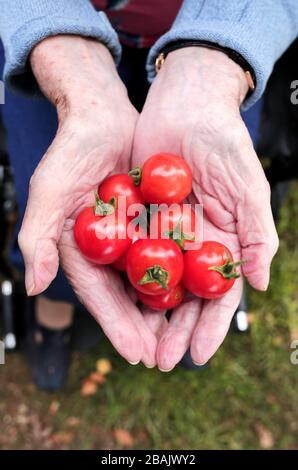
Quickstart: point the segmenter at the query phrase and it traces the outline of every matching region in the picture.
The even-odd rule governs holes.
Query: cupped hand
[[[42,91],[57,108],[59,125],[56,137],[32,176],[27,207],[19,237],[19,244],[24,257],[26,272],[25,276],[26,288],[29,295],[36,295],[44,291],[56,276],[60,259],[63,268],[70,282],[81,301],[93,315],[120,354],[132,364],[142,360],[147,365],[155,365],[156,339],[133,302],[128,295],[119,276],[108,267],[95,266],[82,257],[75,244],[72,230],[76,216],[83,208],[94,204],[94,192],[101,181],[112,171],[127,171],[130,157],[137,113],[128,100],[126,90],[119,78],[112,58],[106,48],[96,41],[73,36],[57,36],[45,40],[35,47],[30,58],[33,72]]]
[[[222,52],[195,47],[190,47],[170,53],[152,86],[136,127],[133,150],[133,164],[140,165],[150,155],[160,152],[168,152],[180,155],[187,161],[193,171],[193,200],[204,205],[204,239],[221,241],[232,251],[235,259],[242,259],[246,261],[242,268],[243,273],[253,287],[262,291],[266,290],[269,282],[271,261],[278,247],[278,240],[270,205],[270,189],[246,128],[240,116],[239,108],[247,93],[247,84],[243,70]],[[174,311],[167,325],[164,317],[145,311],[148,324],[159,339],[157,351],[157,361],[159,368],[166,371],[170,370],[178,363],[189,346],[194,363],[203,364],[207,362],[223,341],[241,296],[243,279],[238,279],[231,290],[221,299],[205,301],[198,299],[191,299],[180,306]]]

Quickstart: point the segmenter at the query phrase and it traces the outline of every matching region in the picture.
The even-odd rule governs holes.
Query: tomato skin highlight
[[[142,169],[142,175],[140,187],[143,197],[147,203],[161,204],[162,203],[170,204],[175,203],[180,203],[190,194],[192,187],[192,174],[190,168],[183,158],[178,156],[166,153],[160,153],[150,157],[145,162]]]
[[[138,291],[151,295],[164,293],[176,286],[182,278],[183,272],[183,256],[179,247],[171,240],[149,240],[138,240],[132,244],[128,251],[126,268],[128,277],[131,283]],[[156,281],[141,285],[140,283],[146,273],[146,270],[154,266],[158,266],[163,270],[167,271],[168,275],[166,288]]]
[[[98,192],[100,199],[107,203],[114,197],[117,199],[120,196],[124,196],[126,199],[126,205],[128,209],[131,204],[144,204],[145,202],[139,187],[135,185],[133,179],[127,174],[116,174],[111,176],[107,178],[100,184],[98,188]]]
[[[90,261],[96,264],[109,264],[115,261],[129,248],[131,241],[127,234],[127,227],[129,220],[125,214],[116,210],[114,214],[101,216],[95,214],[93,207],[89,207],[82,210],[75,221],[74,230],[74,238],[82,254]]]
[[[183,300],[185,296],[185,289],[182,283],[179,284],[170,290],[170,291],[163,294],[155,295],[150,295],[139,292],[137,294],[139,299],[145,306],[149,307],[154,310],[161,311],[172,309],[178,306]]]
[[[206,299],[214,299],[219,298],[231,289],[236,279],[225,279],[222,274],[216,271],[208,269],[208,268],[216,266],[224,266],[228,261],[228,255],[233,263],[233,258],[231,252],[221,243],[214,241],[205,241],[199,250],[189,250],[185,252],[184,259],[184,267],[183,282],[185,286],[190,292],[199,297]]]
[[[196,212],[191,208],[186,208],[181,204],[174,204],[171,211],[166,207],[160,206],[159,210],[154,213],[151,217],[150,224],[150,233],[155,235],[156,233],[158,238],[166,239],[173,238],[166,233],[167,231],[172,232],[179,226],[181,236],[176,241],[182,249],[189,243],[193,243],[197,239],[190,240],[186,238],[189,236],[196,236]]]

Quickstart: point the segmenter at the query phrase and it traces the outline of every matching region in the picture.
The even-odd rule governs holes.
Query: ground
[[[298,186],[294,185],[288,197],[279,222],[280,248],[272,267],[272,282],[266,294],[249,291],[251,328],[250,335],[230,334],[212,361],[211,367],[197,374],[179,369],[168,374],[146,369],[140,365],[132,367],[119,358],[107,341],[100,344],[90,352],[75,355],[68,383],[63,392],[54,395],[38,392],[32,384],[23,357],[19,354],[8,355],[6,366],[0,366],[0,415],[2,419],[0,449],[119,449],[123,448],[148,449],[211,449],[298,448],[298,366],[291,363],[291,341],[298,338],[298,242]],[[82,397],[81,383],[95,369],[98,358],[108,358],[112,365],[112,370],[94,394]]]

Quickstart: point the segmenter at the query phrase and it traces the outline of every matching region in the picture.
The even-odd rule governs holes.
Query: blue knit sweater
[[[275,62],[298,35],[298,0],[185,0],[171,29],[158,40],[150,51],[147,64],[148,76],[151,81],[155,74],[154,67],[155,59],[161,49],[168,43],[178,39],[201,39],[211,41],[236,50],[248,61],[255,71],[257,84],[256,90],[244,104],[244,108],[247,108],[259,99],[263,92]],[[32,92],[36,86],[27,64],[28,55],[34,46],[45,37],[58,34],[74,34],[93,37],[104,43],[110,50],[118,63],[122,51],[117,36],[104,14],[96,12],[88,0],[0,0],[0,34],[5,49],[6,61],[4,75],[6,83],[12,88],[28,93]]]

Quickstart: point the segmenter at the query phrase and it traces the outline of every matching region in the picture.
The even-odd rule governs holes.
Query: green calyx
[[[99,193],[95,192],[95,206],[94,211],[95,215],[100,216],[104,216],[113,214],[115,212],[116,204],[116,198],[114,197],[108,202],[110,203],[106,203],[100,199],[98,194]]]
[[[232,279],[236,279],[240,277],[240,275],[236,270],[237,267],[245,263],[245,261],[244,260],[240,260],[235,262],[233,262],[230,255],[227,250],[225,250],[226,256],[226,261],[223,265],[217,266],[212,266],[208,268],[208,270],[212,270],[217,272],[221,274],[224,278],[228,280]]]
[[[168,289],[169,276],[168,272],[162,268],[161,267],[160,265],[154,265],[154,266],[147,268],[147,269],[144,275],[138,282],[139,285],[143,285],[155,282],[156,283],[160,284],[164,289]]]
[[[184,247],[185,241],[194,241],[196,237],[187,234],[187,233],[181,231],[181,221],[179,221],[173,230],[168,231],[164,232],[164,236],[168,237],[171,239],[178,245],[181,250],[184,250]]]
[[[141,167],[137,167],[139,166],[135,167],[127,173],[133,179],[135,186],[138,186],[140,184],[142,175],[142,171]]]

